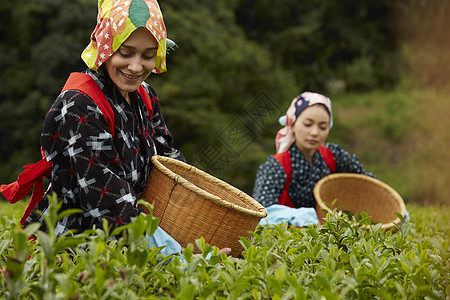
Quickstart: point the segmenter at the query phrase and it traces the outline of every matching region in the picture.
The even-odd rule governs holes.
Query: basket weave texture
[[[153,204],[153,215],[161,220],[159,226],[184,247],[190,243],[194,244],[194,252],[199,252],[195,245],[195,240],[203,237],[208,244],[221,248],[228,247],[232,249],[231,255],[237,257],[242,253],[242,247],[239,241],[241,236],[250,238],[250,232],[254,231],[261,218],[266,216],[267,212],[263,206],[245,193],[225,182],[193,166],[168,157],[156,155],[152,157],[153,168],[141,197],[146,201]]]
[[[386,231],[392,229],[395,231],[396,227],[393,222],[399,226],[401,225],[401,219],[395,214],[398,213],[404,217],[406,212],[404,201],[398,193],[391,187],[379,180],[365,175],[349,173],[335,173],[327,176],[318,181],[314,189],[314,194],[316,201],[316,212],[321,224],[326,215],[323,210],[330,212],[336,208],[337,211],[348,211],[358,216],[362,211],[367,212],[372,218],[372,226],[378,223],[383,223],[382,229]],[[336,198],[336,203],[332,204]]]

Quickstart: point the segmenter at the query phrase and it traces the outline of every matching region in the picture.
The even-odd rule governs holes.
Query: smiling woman
[[[43,217],[38,211],[46,213],[49,208],[48,195],[55,193],[62,205],[61,210],[75,209],[79,212],[59,220],[55,230],[57,236],[69,230],[81,232],[94,227],[101,228],[105,219],[114,227],[130,223],[131,219],[143,212],[135,205],[146,184],[152,166],[151,157],[156,154],[184,161],[183,154],[173,147],[172,137],[164,122],[156,92],[144,80],[152,73],[166,72],[166,30],[159,4],[154,0],[99,0],[97,22],[89,44],[81,55],[88,68],[82,73],[72,73],[59,96],[46,116],[40,141],[44,158],[36,164],[27,167],[16,183],[2,186],[1,192],[13,203],[26,196],[30,189],[36,186],[22,222],[24,227],[34,222],[42,223],[41,230],[47,230]],[[152,240],[165,242],[162,246],[168,246],[165,251],[176,251],[180,249],[180,245],[159,229]],[[45,176],[50,180],[50,187],[44,196],[42,181]]]
[[[145,28],[141,27],[134,31],[130,36],[108,60],[106,60],[105,65],[106,70],[109,76],[127,102],[131,105],[131,99],[129,94],[135,91],[150,74],[154,68],[156,63],[156,55],[158,47],[158,43],[151,33]]]

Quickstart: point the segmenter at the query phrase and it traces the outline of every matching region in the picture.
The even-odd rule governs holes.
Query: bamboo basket
[[[195,245],[195,240],[203,237],[208,244],[222,248],[228,247],[232,249],[231,256],[239,257],[243,249],[239,241],[241,236],[249,238],[262,217],[266,216],[267,212],[263,206],[245,193],[225,182],[210,175],[203,171],[183,162],[167,157],[157,155],[152,157],[153,168],[141,197],[149,203],[153,204],[153,215],[160,219],[160,227],[176,240],[185,248],[190,242],[194,245],[195,253],[199,252]]]
[[[359,215],[364,211],[372,217],[372,227],[377,223],[383,223],[382,228],[384,231],[391,230],[396,230],[394,223],[401,227],[402,220],[395,214],[398,213],[405,218],[406,208],[404,202],[400,195],[391,187],[379,180],[365,175],[349,173],[335,173],[327,176],[318,181],[314,189],[314,194],[316,201],[316,211],[321,225],[326,215],[326,211],[331,213],[334,208],[338,211],[348,211],[355,215]],[[331,203],[336,200],[334,204]]]

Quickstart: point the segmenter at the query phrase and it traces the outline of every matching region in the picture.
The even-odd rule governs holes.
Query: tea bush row
[[[38,231],[39,224],[35,224],[22,230],[18,222],[18,217],[4,216],[0,219],[0,253],[1,257],[0,296],[7,299],[190,299],[392,299],[444,299],[449,296],[449,227],[444,215],[449,213],[449,208],[423,210],[417,206],[410,209],[412,219],[395,233],[381,231],[381,223],[366,231],[363,226],[371,222],[364,213],[361,220],[355,224],[346,214],[328,215],[328,221],[322,225],[303,228],[290,227],[286,224],[274,226],[258,226],[250,239],[241,239],[244,251],[241,258],[235,258],[220,254],[218,249],[207,244],[201,239],[196,243],[202,254],[194,254],[192,245],[184,249],[182,258],[177,255],[163,256],[158,248],[148,246],[145,234],[153,234],[159,221],[150,215],[140,215],[130,224],[110,232],[106,223],[103,228],[75,234],[67,234],[56,240],[51,237],[57,220],[72,212],[57,213],[58,205],[53,197],[51,209],[45,219],[50,229],[48,234]],[[27,239],[31,235],[37,236],[35,241]]]

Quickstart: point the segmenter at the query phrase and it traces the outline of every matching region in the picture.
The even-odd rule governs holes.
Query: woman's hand
[[[219,255],[223,253],[227,255],[229,255],[231,252],[231,248],[223,248],[219,250]]]

